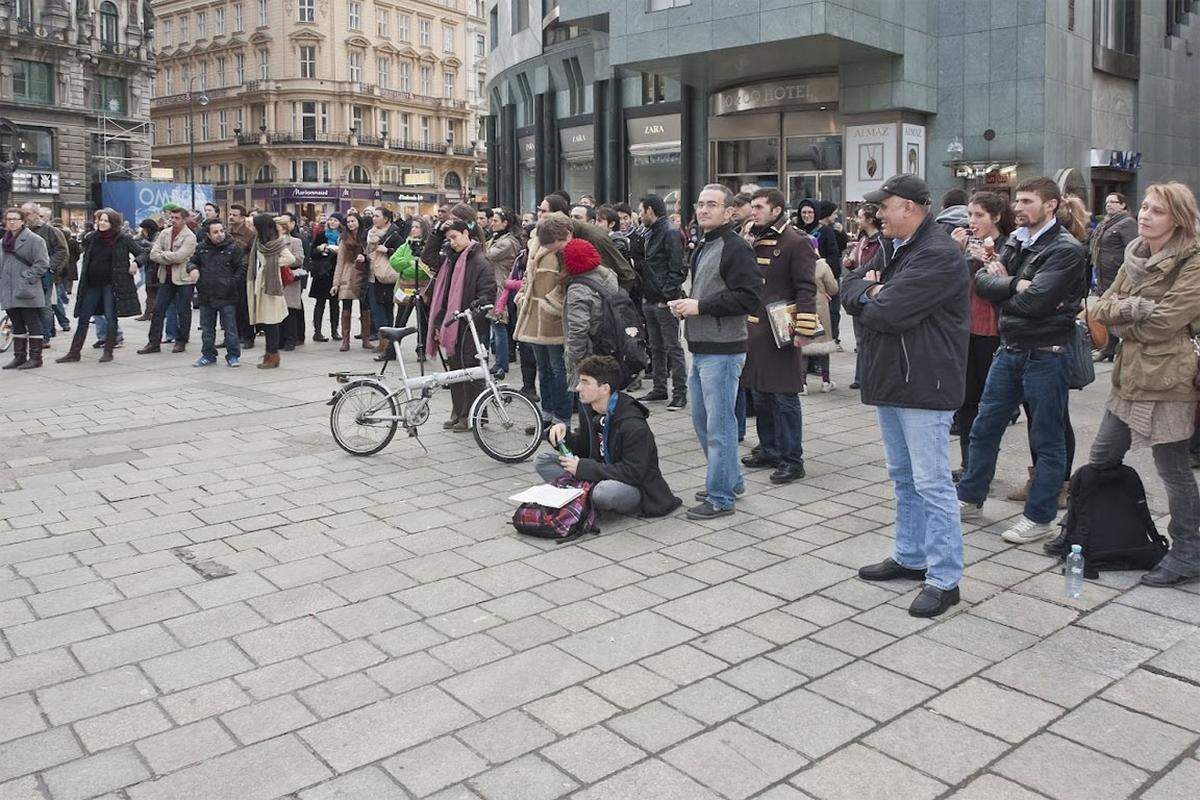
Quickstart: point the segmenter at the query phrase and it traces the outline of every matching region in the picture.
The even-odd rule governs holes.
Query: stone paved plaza
[[[876,800],[1101,800],[1123,798],[1195,800],[1200,791],[1200,590],[1136,589],[1137,574],[1107,573],[1072,602],[1040,545],[1012,548],[996,535],[1020,506],[989,500],[984,528],[967,527],[963,604],[934,622],[906,615],[915,585],[878,586],[857,580],[854,568],[887,555],[894,512],[873,414],[848,389],[804,400],[808,479],[780,489],[754,471],[737,514],[710,524],[669,519],[605,521],[603,536],[560,547],[514,535],[507,496],[535,482],[531,465],[502,466],[481,454],[470,437],[441,431],[446,395],[422,437],[431,453],[401,436],[372,459],[353,459],[336,448],[328,430],[329,369],[369,366],[368,354],[309,342],[271,373],[253,369],[263,350],[250,351],[241,370],[190,367],[197,354],[136,356],[146,325],[131,322],[115,363],[62,365],[0,376],[0,799],[265,800],[272,798],[580,800]],[[669,414],[659,406],[652,419],[668,481],[687,500],[703,481],[703,463],[687,415]],[[1107,365],[1097,383],[1071,401],[1083,461],[1107,392]],[[1024,426],[1010,429],[993,495],[1002,498],[1025,473]],[[1143,453],[1137,459],[1157,514],[1165,511],[1161,486]],[[835,355],[834,379],[848,385],[853,355]]]

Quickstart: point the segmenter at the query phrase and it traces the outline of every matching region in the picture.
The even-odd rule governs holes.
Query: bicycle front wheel
[[[514,463],[526,460],[534,454],[540,445],[542,430],[542,418],[536,405],[527,397],[512,389],[502,387],[493,392],[487,392],[476,406],[471,422],[475,440],[482,451],[495,460],[506,463]]]
[[[381,451],[390,443],[398,428],[396,420],[371,420],[370,417],[381,415],[396,417],[399,413],[395,398],[390,396],[384,387],[374,382],[360,381],[348,385],[338,394],[330,413],[330,428],[336,443],[349,454],[357,456],[369,456]]]

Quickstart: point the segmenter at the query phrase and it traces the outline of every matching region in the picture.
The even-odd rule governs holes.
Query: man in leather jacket
[[[1023,401],[1030,411],[1030,445],[1035,457],[1035,469],[1022,518],[1001,534],[1008,543],[1026,544],[1051,534],[1067,460],[1063,419],[1067,401],[1069,365],[1076,318],[1087,288],[1086,257],[1082,246],[1055,220],[1062,196],[1055,182],[1045,177],[1026,180],[1017,187],[1015,205],[1018,228],[995,259],[977,273],[974,286],[978,295],[997,304],[1001,311],[999,329],[1002,345],[989,372],[977,419],[971,431],[969,466],[957,488],[964,520],[978,517],[994,474],[1000,442],[1012,415]]]

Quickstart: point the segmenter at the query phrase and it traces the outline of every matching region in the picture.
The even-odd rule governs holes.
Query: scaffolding
[[[98,137],[96,158],[98,162],[98,174],[101,181],[120,180],[150,180],[153,161],[150,154],[153,140],[153,123],[149,121],[132,121],[101,113],[98,118],[99,127],[93,130],[93,134]],[[140,151],[146,155],[134,155]]]

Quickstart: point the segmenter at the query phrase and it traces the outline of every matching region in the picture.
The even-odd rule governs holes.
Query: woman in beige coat
[[[248,310],[250,324],[262,327],[266,340],[266,352],[258,368],[263,369],[279,367],[280,325],[287,318],[288,310],[284,294],[282,279],[282,268],[293,266],[296,262],[286,240],[280,236],[273,215],[264,213],[254,215],[253,222],[257,236],[257,242],[253,256],[248,258],[247,283]]]
[[[361,220],[356,212],[346,213],[337,245],[337,259],[331,295],[339,300],[341,305],[340,329],[343,337],[339,351],[349,351],[351,335],[350,325],[354,301],[360,301],[361,336],[363,348],[370,348],[369,325],[369,313],[362,303],[362,290],[367,268],[367,262],[360,236]]]
[[[1200,244],[1197,239],[1198,210],[1195,197],[1186,185],[1174,182],[1149,186],[1138,214],[1138,237],[1127,246],[1125,259],[1114,280],[1092,311],[1095,321],[1114,329],[1120,338],[1112,375],[1112,390],[1090,453],[1090,465],[1103,467],[1120,464],[1129,449],[1150,448],[1168,497],[1170,550],[1155,568],[1141,577],[1142,584],[1157,587],[1175,586],[1200,580],[1200,490],[1190,468],[1188,447],[1195,425],[1198,398],[1198,344],[1195,338],[1200,332]]]
[[[827,262],[822,257],[816,260],[815,281],[817,290],[816,305],[818,316],[823,332],[802,348],[802,353],[813,367],[819,371],[822,381],[822,391],[828,393],[838,388],[831,378],[830,367],[830,354],[836,350],[836,344],[831,335],[830,299],[838,293],[839,284]],[[801,392],[802,396],[807,394],[807,386]]]

